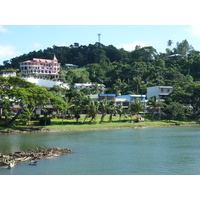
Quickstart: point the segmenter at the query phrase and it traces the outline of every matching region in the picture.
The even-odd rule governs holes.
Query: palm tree
[[[136,93],[139,94],[140,89],[142,82],[142,81],[141,77],[134,77],[133,80],[136,87]]]
[[[119,115],[119,122],[121,119],[121,117],[124,112],[123,110],[123,106],[120,104],[116,106],[116,110]]]
[[[149,109],[151,113],[151,118],[153,122],[155,111],[158,110],[159,110],[159,115],[161,112],[161,110],[160,110],[162,106],[162,102],[158,100],[156,100],[156,96],[155,95],[151,97],[150,98],[148,102],[149,108]]]
[[[96,116],[98,113],[98,105],[99,104],[95,105],[94,100],[93,102],[89,96],[88,98],[88,103],[85,107],[85,108],[87,111],[87,113],[84,120],[84,123],[86,119],[91,117],[91,121],[90,121],[91,123],[94,119],[95,121]]]
[[[108,105],[106,104],[108,104],[106,99],[103,99],[103,100],[99,102],[99,109],[101,113],[102,114],[100,123],[102,123],[104,119],[105,115],[106,116],[108,108]]]
[[[89,117],[91,117],[91,121],[90,122],[94,121],[96,117],[96,116],[98,113],[98,104],[94,105],[96,104],[92,101],[90,107]]]
[[[139,99],[135,99],[137,100],[133,101],[129,107],[130,112],[131,122],[131,124],[133,120],[132,119],[134,115],[138,115],[138,113],[144,111],[144,103],[140,101],[142,100]]]
[[[168,40],[167,45],[168,46],[170,47],[170,50],[173,43],[173,41],[172,40]]]
[[[112,122],[112,118],[114,114],[115,115],[117,113],[115,105],[115,100],[114,102],[113,100],[109,102],[108,105],[108,109],[110,112],[110,114],[109,121]]]
[[[72,103],[71,109],[73,112],[74,114],[75,119],[76,117],[76,122],[77,124],[80,117],[80,114],[84,107],[84,103],[85,99],[83,93],[76,91],[73,95],[70,101],[71,105]]]

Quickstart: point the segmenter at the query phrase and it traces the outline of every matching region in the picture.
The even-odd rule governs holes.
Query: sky
[[[95,0],[59,0],[55,1],[39,0],[30,1],[22,0],[9,0],[1,2],[0,23],[0,66],[5,60],[9,60],[17,56],[34,51],[43,50],[54,45],[59,46],[69,46],[77,42],[81,45],[95,44],[98,40],[98,33],[102,34],[100,42],[105,45],[113,45],[118,48],[123,48],[129,51],[134,50],[136,45],[145,46],[153,46],[159,52],[164,52],[167,47],[167,41],[172,39],[174,48],[177,42],[181,42],[186,39],[195,49],[200,51],[200,33],[199,12],[199,2],[196,0],[191,0],[188,2],[169,0],[166,3],[159,0],[143,0],[139,1],[133,0],[103,0],[99,1]]]
[[[172,39],[173,43],[171,47],[175,47],[177,42],[182,42],[185,38],[195,49],[200,51],[200,25],[0,25],[0,64],[3,64],[3,60],[9,60],[14,57],[33,51],[43,50],[54,45],[59,46],[69,46],[77,42],[81,45],[95,44],[98,40],[98,35],[100,32],[100,42],[105,45],[113,45],[118,48],[123,48],[126,50],[130,51],[134,50],[136,45],[145,46],[152,46],[159,52],[164,52],[167,47],[167,41]]]

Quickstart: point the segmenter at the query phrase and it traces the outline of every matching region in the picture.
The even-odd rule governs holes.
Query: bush
[[[39,120],[40,116],[39,114],[34,114],[31,118],[31,120]]]
[[[46,125],[45,122],[45,117],[41,117],[43,118],[40,118],[39,123],[39,125],[43,126],[47,125],[51,125],[51,121],[50,117],[47,117],[46,120]]]

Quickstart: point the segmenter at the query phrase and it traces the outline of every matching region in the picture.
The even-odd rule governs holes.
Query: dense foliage
[[[16,57],[4,62],[0,69],[19,69],[19,62],[35,58],[41,58],[52,59],[54,54],[55,54],[62,67],[62,69],[60,73],[66,75],[62,80],[71,84],[89,82],[106,84],[105,85],[107,89],[106,93],[126,94],[133,93],[146,94],[146,88],[150,86],[161,85],[171,85],[173,86],[180,82],[186,82],[190,80],[198,81],[200,76],[200,52],[195,50],[187,41],[177,42],[175,47],[172,48],[173,41],[169,40],[166,44],[166,53],[158,53],[152,46],[140,48],[140,46],[136,46],[135,50],[130,52],[123,49],[118,49],[112,45],[106,46],[100,43],[85,45],[80,45],[77,43],[68,47],[62,47],[54,46],[43,50],[35,51]],[[73,70],[65,66],[69,63],[79,66]]]
[[[172,48],[173,41],[169,40],[167,43],[166,53],[159,53],[152,47],[144,47],[136,46],[135,50],[129,52],[122,49],[118,49],[112,45],[106,46],[99,43],[93,44],[86,46],[75,43],[69,47],[59,47],[55,46],[44,50],[34,51],[20,56],[4,62],[0,69],[5,70],[11,69],[18,70],[20,62],[34,58],[41,58],[52,59],[55,54],[62,68],[60,73],[66,75],[62,77],[62,81],[72,84],[77,83],[93,82],[91,83],[105,84],[106,88],[106,93],[123,94],[146,94],[146,88],[152,86],[160,85],[169,86],[173,86],[174,90],[169,96],[164,103],[158,102],[153,96],[148,103],[148,110],[151,115],[151,119],[154,120],[154,113],[158,113],[159,118],[166,115],[171,119],[182,119],[190,115],[197,116],[200,106],[200,52],[196,50],[185,40],[176,43],[176,46]],[[0,93],[2,116],[7,126],[11,126],[20,114],[22,119],[26,119],[27,123],[30,119],[36,106],[44,107],[49,103],[53,104],[58,110],[61,116],[69,109],[78,122],[80,117],[81,111],[85,110],[86,114],[85,119],[91,118],[91,122],[95,120],[95,117],[98,113],[102,115],[101,120],[102,123],[106,114],[110,114],[110,121],[112,121],[112,116],[118,113],[120,117],[123,113],[122,107],[118,106],[114,106],[113,102],[107,102],[105,100],[96,104],[89,99],[86,95],[100,92],[97,84],[93,91],[85,89],[81,92],[77,92],[72,90],[68,91],[56,86],[47,90],[16,78],[5,79],[1,77],[0,81],[1,85],[0,89]],[[141,102],[133,102],[129,109],[131,118],[139,112],[143,110]],[[10,114],[10,109],[16,101],[23,109],[14,116]],[[75,68],[67,68],[66,63],[70,63],[79,66]]]
[[[9,127],[12,126],[15,121],[20,118],[25,124],[29,124],[30,120],[34,114],[36,108],[41,108],[44,112],[44,120],[46,124],[48,112],[47,108],[50,104],[58,110],[62,111],[67,109],[67,103],[61,98],[48,91],[44,88],[31,83],[17,77],[10,77],[8,78],[0,77],[0,117],[4,122],[5,125]],[[13,112],[13,108],[17,108],[15,113]]]

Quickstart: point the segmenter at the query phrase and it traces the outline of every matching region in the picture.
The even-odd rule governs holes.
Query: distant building
[[[16,76],[16,72],[14,71],[1,71],[0,74],[0,76],[5,77],[15,77]]]
[[[45,75],[54,75],[55,78],[58,74],[60,70],[60,63],[58,63],[58,61],[55,55],[54,54],[54,58],[51,60],[52,59],[47,59],[33,58],[33,60],[29,60],[22,62],[20,62],[20,70],[22,75],[25,74]]]
[[[78,65],[70,64],[65,64],[65,67],[69,69],[74,69],[78,68]]]
[[[98,100],[100,101],[104,99],[109,100],[114,100],[115,102],[116,96],[115,94],[98,94]]]
[[[171,92],[172,94],[173,88],[172,86],[154,86],[152,87],[148,87],[147,90],[147,99],[151,99],[149,98],[155,95],[157,100],[165,101],[164,100]]]
[[[22,75],[22,79],[36,84],[36,85],[48,87],[53,87],[54,85],[58,85],[67,89],[69,89],[69,85],[64,83],[60,81],[59,80],[60,77],[66,75],[61,75],[59,74],[60,70],[60,63],[58,63],[58,61],[55,55],[54,54],[53,60],[49,59],[33,58],[33,60],[29,60],[22,62],[20,62],[20,70]],[[46,80],[47,76],[50,80]]]
[[[144,102],[145,104],[146,95],[139,95],[131,94],[129,95],[123,95],[117,96],[115,102],[116,100],[116,105],[122,105],[124,109],[125,108],[128,108],[131,104],[132,102],[137,100],[138,99],[142,102]]]
[[[74,85],[74,89],[77,91],[81,91],[82,89],[87,88],[91,90],[94,89],[95,85],[94,83],[75,83]],[[103,91],[105,91],[105,85],[103,84],[98,84],[98,88]]]
[[[61,82],[62,81],[56,80],[58,81],[52,80],[47,80],[38,78],[30,77],[23,77],[21,78],[27,81],[35,84],[39,86],[50,87],[54,87],[52,86],[57,85],[61,87],[66,89],[70,89],[69,84]]]
[[[187,56],[186,55],[178,54],[172,54],[174,55],[165,56],[165,58],[186,58]]]

